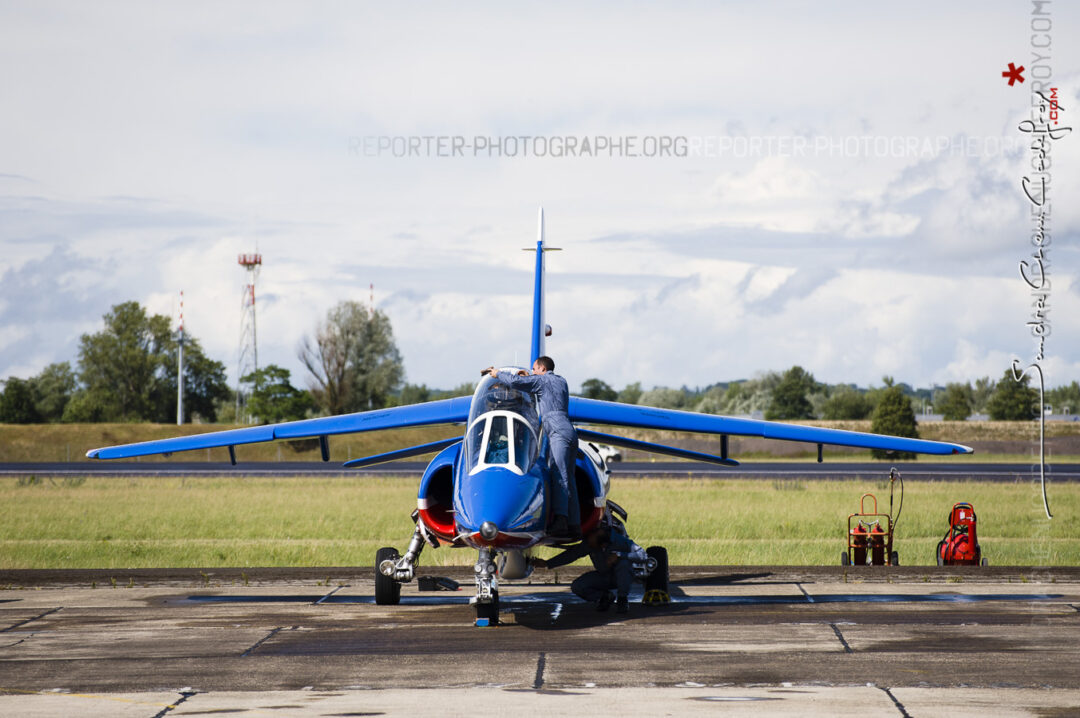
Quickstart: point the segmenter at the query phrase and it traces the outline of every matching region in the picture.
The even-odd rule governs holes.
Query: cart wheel
[[[376,605],[397,605],[400,601],[401,584],[390,577],[383,575],[380,570],[380,564],[386,560],[398,561],[400,555],[396,548],[390,547],[379,548],[376,554],[375,565],[375,591]]]
[[[890,566],[899,566],[898,551],[894,551],[890,553]]]
[[[988,566],[988,558],[982,558],[981,562],[981,566]]]
[[[851,565],[850,557],[847,551],[841,553],[841,566],[847,566]]]

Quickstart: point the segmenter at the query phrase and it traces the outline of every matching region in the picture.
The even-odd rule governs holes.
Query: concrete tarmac
[[[467,569],[423,569],[463,581],[461,592],[419,592],[415,584],[405,587],[400,606],[375,606],[371,570],[356,569],[47,572],[4,571],[0,575],[0,715],[165,716],[227,714],[259,716],[460,715],[656,715],[1063,716],[1080,714],[1080,569],[885,567],[698,567],[673,570],[672,604],[655,609],[633,602],[629,614],[601,613],[570,595],[567,585],[582,569],[574,568],[537,572],[530,581],[502,585],[502,626],[473,627]]]

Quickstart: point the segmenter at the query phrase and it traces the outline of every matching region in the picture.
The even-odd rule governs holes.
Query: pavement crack
[[[258,641],[243,653],[242,652],[241,657],[248,657],[257,649],[267,641],[283,630],[286,630],[285,627],[277,627],[270,631],[268,634]],[[294,630],[298,628],[298,626],[292,626],[287,630]]]
[[[163,718],[170,712],[189,698],[197,694],[197,691],[184,691],[180,693],[180,698],[173,703],[166,706],[152,718]]]
[[[544,673],[546,665],[546,652],[540,652],[538,657],[536,673],[533,686],[536,691],[542,688],[544,683]]]
[[[0,629],[0,633],[8,632],[49,615],[59,611],[63,608],[61,607],[57,607],[33,617],[16,623],[3,629]]]
[[[803,594],[806,598],[809,603],[814,603],[814,600],[803,587],[800,582],[796,582],[795,585]]]
[[[829,623],[836,636],[841,643],[846,653],[854,653],[853,650],[845,639],[837,625],[834,623]]]
[[[880,686],[876,686],[886,694],[897,708],[903,718],[912,718],[902,703],[894,696],[889,688]]]
[[[317,605],[321,604],[333,595],[338,591],[346,586],[342,585],[335,588],[328,593],[317,600],[312,605]]]

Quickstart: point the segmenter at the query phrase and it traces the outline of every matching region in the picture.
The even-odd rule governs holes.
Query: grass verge
[[[416,480],[380,478],[142,478],[35,481],[0,478],[0,568],[101,568],[371,565],[376,548],[387,544],[404,548],[413,527],[409,515],[415,504]],[[640,545],[667,545],[673,565],[838,565],[848,514],[856,510],[862,492],[876,492],[882,512],[888,510],[888,485],[874,481],[714,481],[703,479],[661,480],[645,479],[616,481],[610,496],[630,511],[629,532]],[[975,504],[984,554],[995,565],[1080,565],[1080,484],[1058,484],[1049,489],[1054,520],[1043,517],[1037,484],[909,482],[895,544],[903,565],[933,565],[934,547],[946,530],[947,511],[958,500]],[[469,565],[475,560],[473,551],[441,548],[423,553],[425,565]]]

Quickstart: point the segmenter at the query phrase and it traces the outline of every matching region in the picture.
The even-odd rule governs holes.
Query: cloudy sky
[[[801,364],[822,381],[878,384],[885,373],[919,386],[1000,374],[1014,356],[1029,361],[1036,349],[1028,327],[1032,299],[1017,270],[1030,251],[1030,205],[1020,187],[1032,157],[1018,123],[1030,115],[1032,71],[1049,72],[1061,99],[1063,126],[1080,107],[1080,7],[1060,1],[1049,4],[1050,47],[1036,59],[1030,2],[956,3],[582,4],[146,3],[0,2],[0,324],[0,377],[32,375],[51,362],[75,358],[80,333],[96,331],[111,305],[133,298],[159,313],[175,314],[179,289],[185,292],[186,326],[235,376],[243,274],[235,256],[258,248],[265,258],[258,291],[260,360],[285,365],[303,382],[296,345],[336,301],[374,299],[392,320],[409,381],[447,388],[475,378],[480,366],[527,361],[532,259],[520,250],[535,240],[537,206],[545,207],[549,242],[565,251],[548,256],[550,351],[573,387],[595,375],[613,384],[703,385]],[[1050,386],[1080,379],[1080,133],[1052,143],[1049,323],[1044,366]],[[569,139],[607,142],[608,149],[583,156],[552,156]],[[411,156],[395,156],[412,138],[447,137],[441,153],[437,140]],[[1001,74],[1010,61],[1026,67],[1026,82],[1010,87]]]

